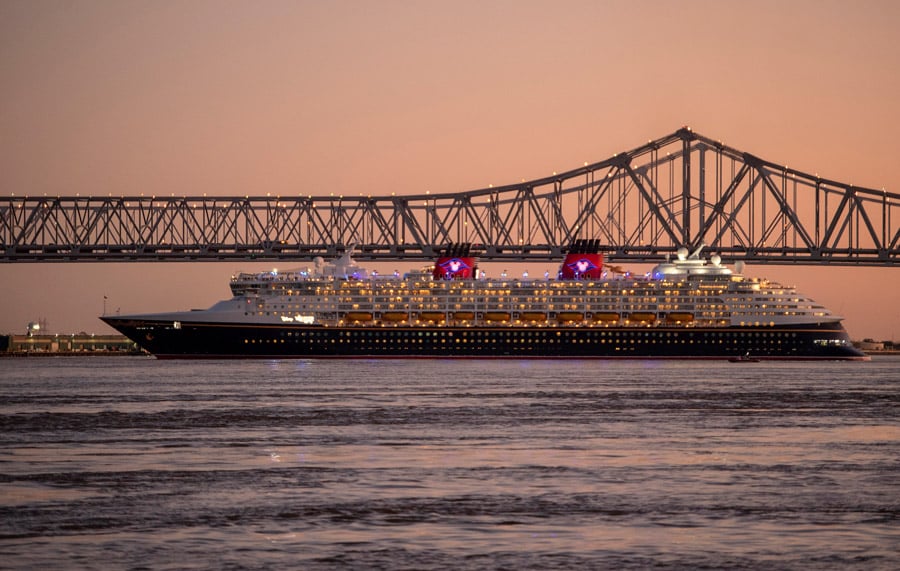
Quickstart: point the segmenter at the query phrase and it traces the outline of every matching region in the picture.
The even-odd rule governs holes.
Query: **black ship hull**
[[[648,358],[675,359],[729,359],[749,355],[759,359],[834,360],[863,360],[866,356],[852,346],[846,332],[838,322],[798,326],[688,328],[680,327],[568,327],[450,326],[410,327],[282,325],[156,321],[123,317],[102,317],[104,321],[158,358],[208,359],[233,358]]]

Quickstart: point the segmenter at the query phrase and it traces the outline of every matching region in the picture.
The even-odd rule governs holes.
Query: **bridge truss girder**
[[[440,248],[448,242],[471,242],[482,260],[520,261],[558,259],[572,240],[582,238],[600,239],[610,257],[623,261],[655,262],[675,253],[679,247],[695,248],[702,243],[728,261],[741,259],[758,263],[781,263],[895,266],[900,262],[900,195],[827,180],[756,157],[685,129],[608,159],[549,177],[505,186],[441,195],[368,196],[122,197],[0,197],[0,261],[99,261],[306,260],[316,256],[336,256],[355,243],[357,259],[431,261]]]

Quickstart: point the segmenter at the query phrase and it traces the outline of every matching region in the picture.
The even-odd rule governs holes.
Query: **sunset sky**
[[[141,195],[390,194],[455,192],[535,178],[603,159],[688,125],[698,132],[767,159],[843,182],[900,193],[900,2],[892,1],[443,1],[128,1],[2,0],[0,6],[0,195]],[[106,295],[109,312],[133,313],[204,307],[228,296],[227,280],[234,271],[256,269],[252,263],[0,264],[0,332],[24,333],[27,322],[47,318],[52,332],[111,332],[98,320]],[[748,267],[747,273],[788,282],[844,316],[852,338],[900,339],[900,270],[797,266]]]

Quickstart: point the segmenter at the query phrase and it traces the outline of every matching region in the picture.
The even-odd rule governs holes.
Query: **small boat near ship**
[[[604,270],[603,256],[597,240],[577,240],[569,247],[555,279],[488,278],[477,271],[477,259],[468,244],[447,245],[432,268],[399,276],[372,275],[352,260],[352,247],[331,263],[317,257],[310,268],[286,272],[239,273],[231,279],[231,297],[202,310],[135,315],[102,316],[102,320],[159,358],[257,358],[452,357],[725,359],[745,362],[751,359],[867,359],[851,343],[839,316],[790,287],[730,270],[716,254],[707,259],[681,248],[674,259],[657,265],[648,275],[638,277]]]

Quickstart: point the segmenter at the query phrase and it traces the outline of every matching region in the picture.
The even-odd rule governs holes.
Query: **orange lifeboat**
[[[398,322],[407,321],[409,317],[407,313],[403,312],[387,312],[382,314],[382,320],[388,322]]]
[[[581,321],[584,317],[582,313],[578,312],[559,312],[556,318],[558,322],[570,322]]]
[[[666,320],[671,323],[689,323],[694,321],[694,314],[687,312],[673,312],[666,315]]]
[[[651,312],[634,312],[629,315],[629,319],[632,321],[636,321],[644,323],[653,323],[656,319],[656,314]]]
[[[601,312],[593,314],[593,320],[597,322],[613,323],[619,321],[620,317],[618,313],[610,312]]]
[[[509,321],[511,315],[507,312],[486,312],[484,315],[484,320],[492,322],[504,322]]]
[[[440,323],[444,321],[445,317],[444,313],[440,312],[420,312],[419,319],[423,321],[434,322]]]
[[[469,321],[473,320],[475,316],[474,312],[464,311],[459,311],[454,313],[453,317],[457,320],[462,321]]]
[[[373,314],[369,312],[349,312],[345,314],[345,319],[349,321],[356,322],[365,322],[373,320]]]
[[[546,321],[547,317],[545,313],[541,312],[522,312],[520,315],[520,319],[523,321],[538,322],[542,322]]]

